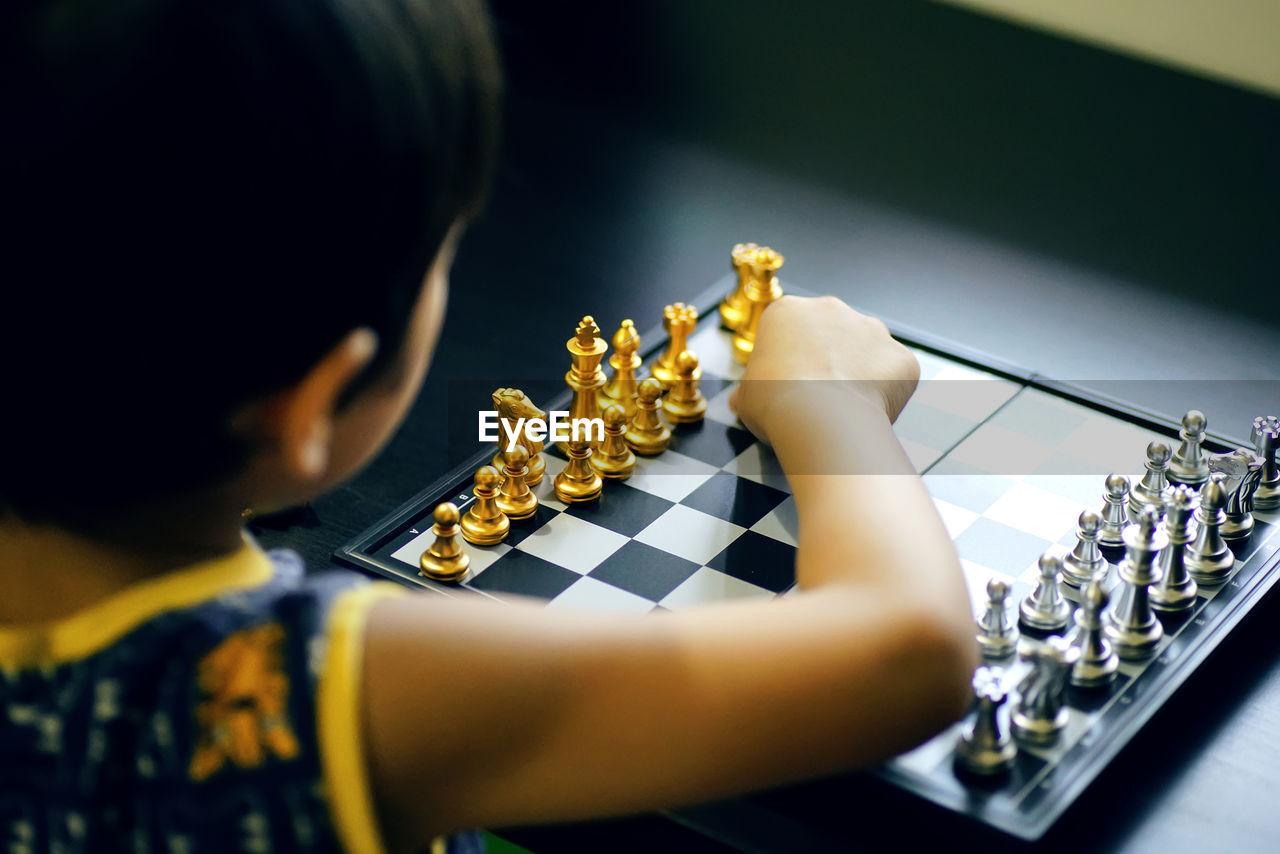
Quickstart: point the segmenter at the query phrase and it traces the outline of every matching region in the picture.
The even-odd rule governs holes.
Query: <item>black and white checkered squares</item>
[[[472,564],[464,586],[490,596],[519,595],[546,599],[553,605],[612,611],[674,610],[727,599],[776,596],[794,583],[795,510],[775,459],[739,425],[710,421],[677,432],[682,453],[672,449],[657,457],[638,459],[635,473],[625,481],[607,483],[600,500],[568,507],[556,499],[551,484],[565,460],[548,451],[545,479],[533,489],[541,501],[533,519],[514,522],[507,541],[492,547],[467,546]],[[435,536],[426,527],[397,547],[391,557],[410,569]]]

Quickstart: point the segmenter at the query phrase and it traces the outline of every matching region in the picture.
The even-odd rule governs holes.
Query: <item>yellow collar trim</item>
[[[260,586],[272,577],[272,562],[246,534],[244,543],[237,551],[134,584],[66,618],[41,624],[0,627],[0,667],[7,670],[58,665],[85,658],[108,646],[139,625],[165,612],[190,606],[223,594]]]

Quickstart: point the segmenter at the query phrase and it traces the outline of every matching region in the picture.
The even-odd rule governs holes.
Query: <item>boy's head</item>
[[[353,385],[363,393],[413,374],[402,347],[424,285],[450,233],[474,211],[484,193],[496,147],[498,75],[495,53],[480,0],[12,0],[0,12],[0,208],[5,223],[0,348],[5,407],[0,419],[0,508],[28,520],[79,528],[103,524],[139,505],[210,487],[231,478],[254,451],[249,434],[235,426],[236,413],[300,382],[336,348],[376,341],[376,351]]]

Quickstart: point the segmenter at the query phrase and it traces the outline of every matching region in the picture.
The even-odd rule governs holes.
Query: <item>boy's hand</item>
[[[849,393],[879,408],[893,423],[915,390],[919,377],[919,364],[907,348],[892,339],[882,321],[857,312],[836,297],[806,298],[784,295],[762,315],[753,352],[741,382],[730,398],[730,405],[748,428],[766,442],[771,431],[801,418],[820,417],[824,410],[833,410],[836,397]]]

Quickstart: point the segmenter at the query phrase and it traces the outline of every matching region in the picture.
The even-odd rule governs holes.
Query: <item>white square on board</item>
[[[927,383],[922,383],[915,396],[925,395],[923,400],[938,409],[978,421],[984,420],[1012,398],[1020,388],[1017,384],[958,364],[949,364]]]
[[[594,569],[629,541],[627,537],[573,516],[560,514],[536,530],[517,545],[517,549],[584,575]]]
[[[552,608],[563,608],[597,612],[645,614],[652,610],[655,603],[635,594],[590,577],[585,577],[573,584],[547,605]]]
[[[1043,443],[993,424],[988,424],[981,427],[957,446],[947,457],[952,460],[970,465],[984,472],[1002,475],[1011,479],[1020,480],[1037,470],[1052,454],[1054,449]]]
[[[624,481],[630,486],[671,501],[680,501],[720,471],[716,467],[672,451],[666,451],[658,457],[638,457],[635,470],[630,478]]]
[[[953,540],[960,536],[975,520],[979,518],[979,514],[937,498],[932,498],[933,502],[949,535]]]
[[[698,564],[705,564],[726,548],[744,532],[744,528],[683,505],[676,505],[670,508],[636,536],[636,540]]]
[[[1135,478],[1145,471],[1146,447],[1149,442],[1158,438],[1176,448],[1168,437],[1159,436],[1149,430],[1090,411],[1088,419],[1061,442],[1059,450],[1088,464],[1094,471],[1113,472],[1129,475]]]
[[[733,600],[756,598],[772,598],[776,595],[768,590],[733,577],[714,569],[703,566],[670,593],[658,604],[673,611]]]
[[[1046,491],[1028,483],[1022,482],[1014,484],[982,514],[986,517],[1045,540],[1057,542],[1067,533],[1075,530],[1075,525],[1082,508],[1077,502]]]
[[[778,489],[790,493],[791,489],[784,474],[780,463],[768,445],[757,442],[748,447],[740,454],[724,466],[723,470],[748,480]]]
[[[799,523],[798,514],[794,497],[788,497],[782,503],[752,526],[751,530],[767,536],[794,547],[797,545]]]
[[[717,394],[710,398],[708,402],[705,418],[723,424],[731,426],[741,426],[736,414],[730,409],[729,400],[735,387],[731,385],[723,389]]]
[[[690,337],[686,346],[698,356],[699,366],[704,374],[736,380],[742,376],[744,367],[732,359],[732,334],[718,328],[719,315],[715,314],[703,321],[705,325]]]

